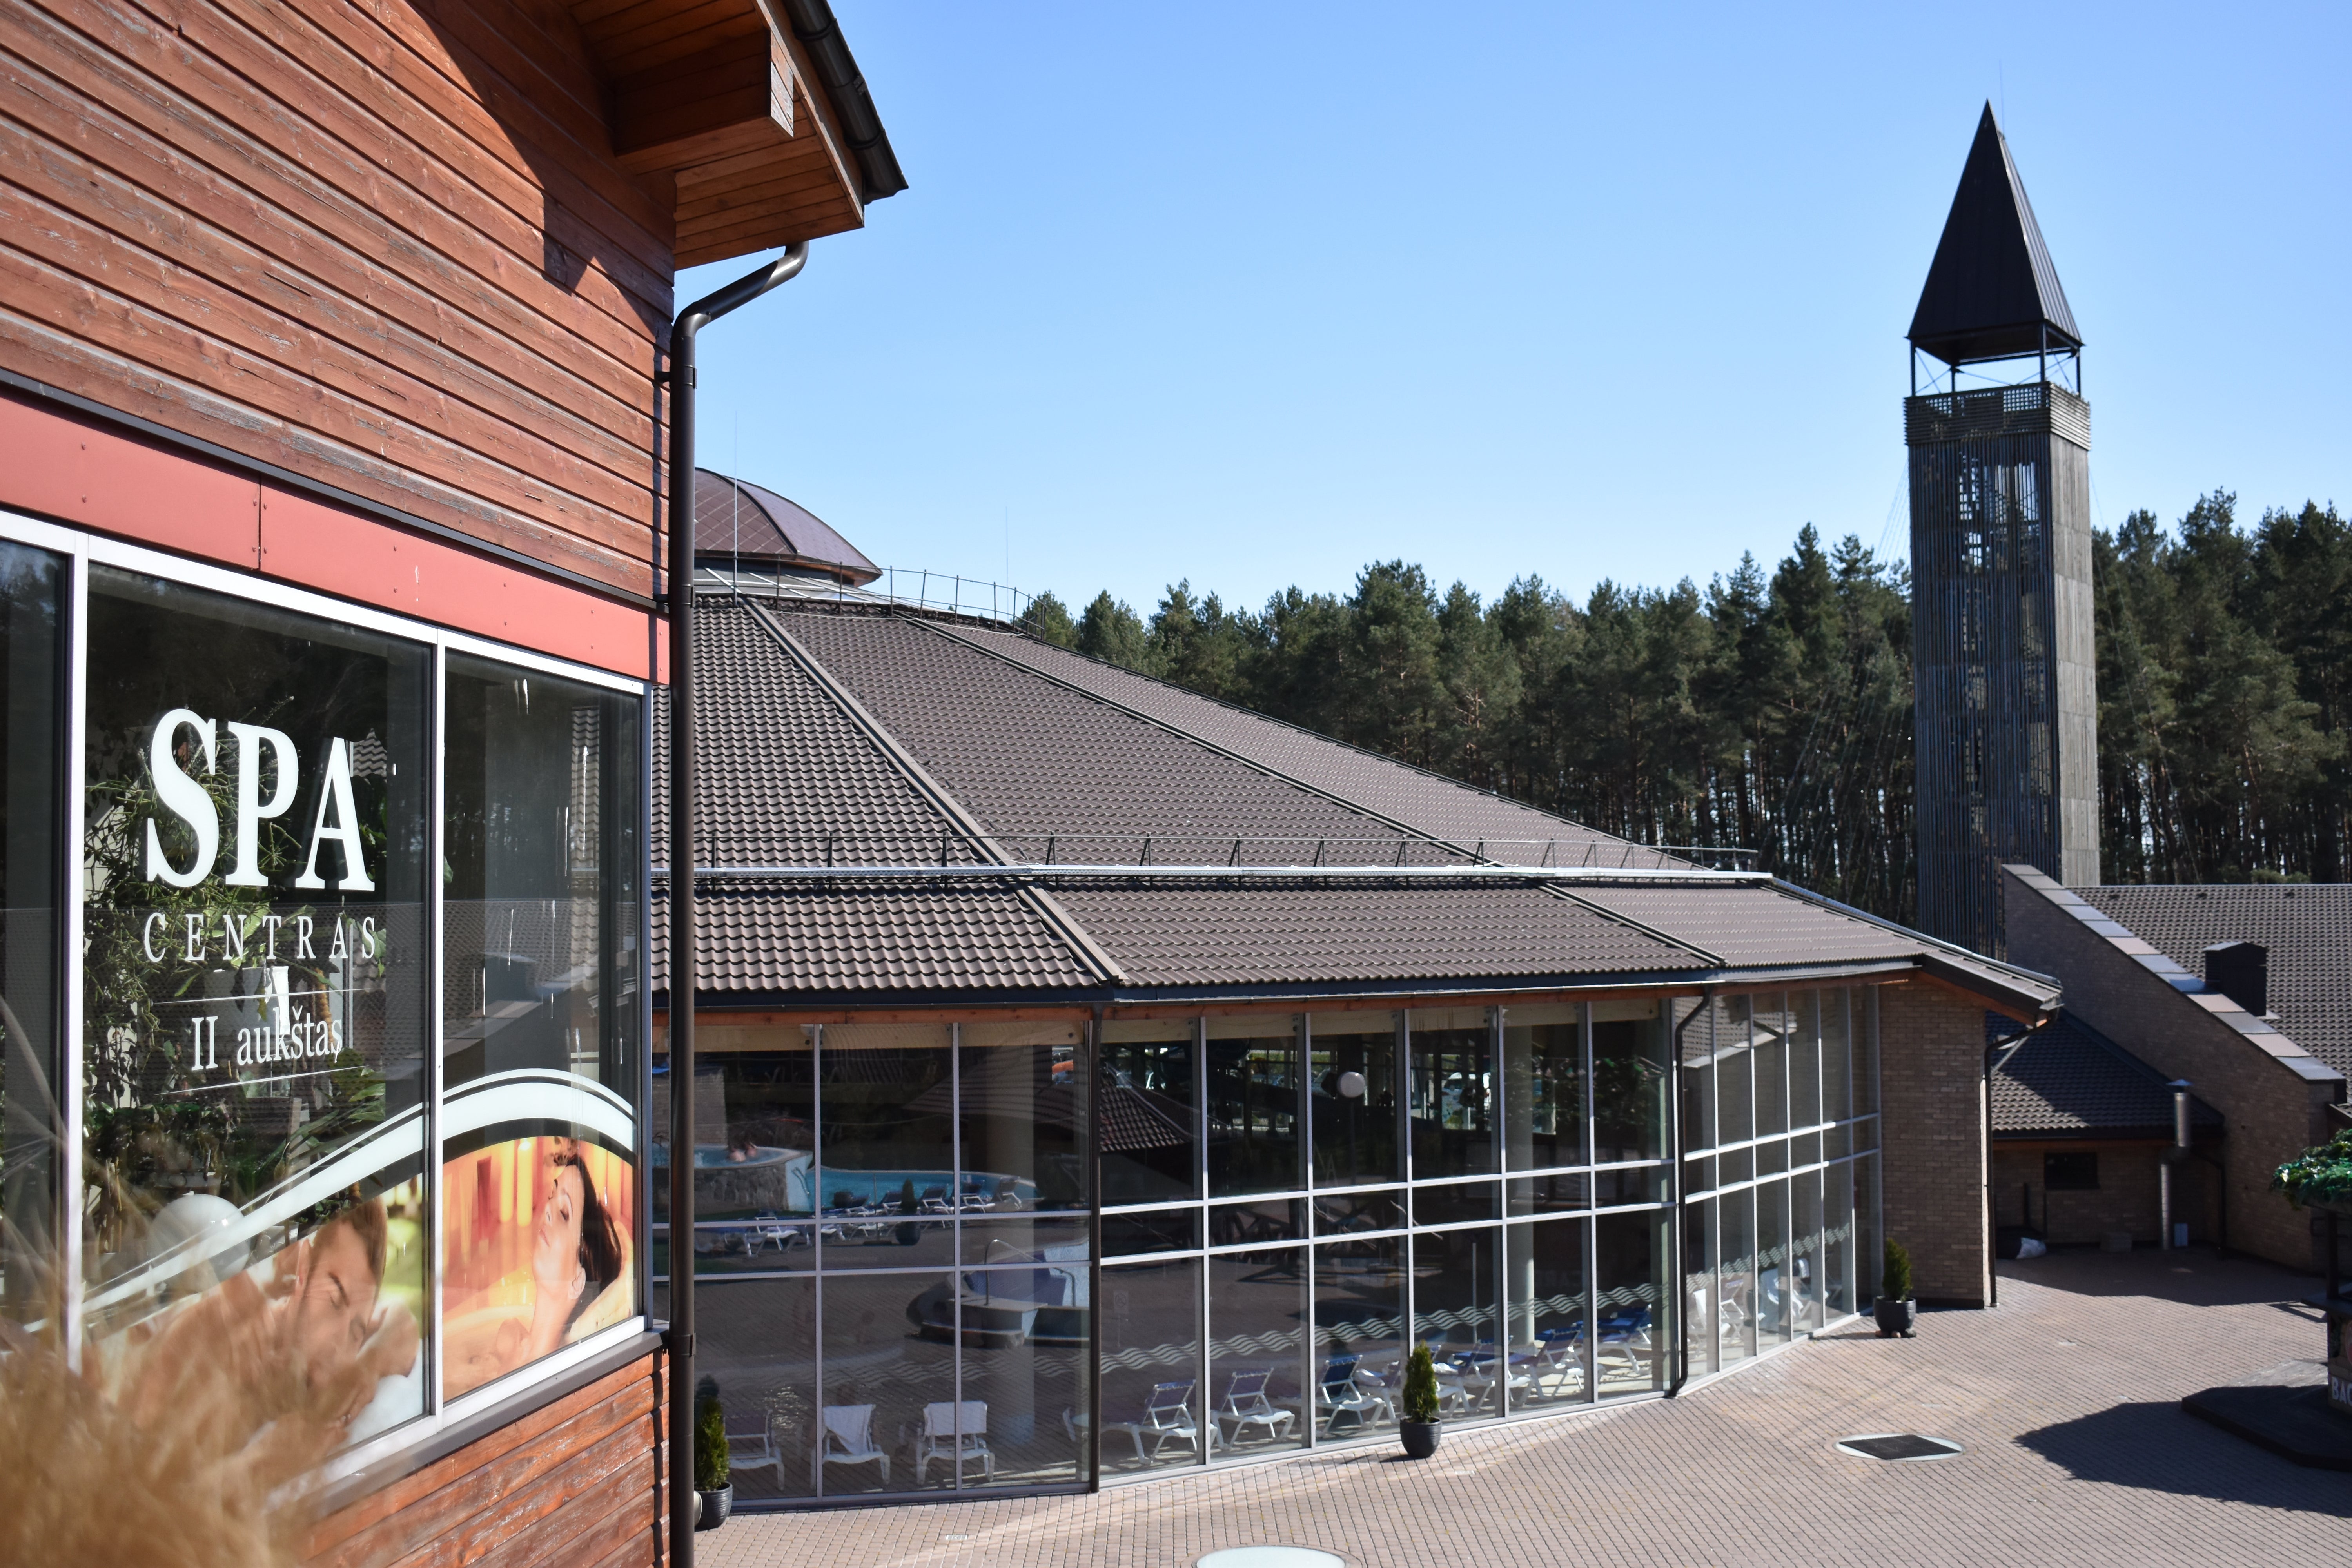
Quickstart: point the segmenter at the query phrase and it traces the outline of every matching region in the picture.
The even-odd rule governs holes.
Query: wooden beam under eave
[[[795,130],[796,94],[791,58],[780,36],[734,37],[697,54],[623,79],[613,87],[613,141],[618,163],[635,174],[675,173],[691,167],[747,157],[759,163],[789,148]]]
[[[862,227],[865,211],[855,174],[821,109],[796,75],[795,136],[783,148],[729,156],[678,172],[676,184],[677,218],[676,264],[686,268]]]

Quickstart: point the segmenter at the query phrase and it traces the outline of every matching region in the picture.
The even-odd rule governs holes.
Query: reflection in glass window
[[[1555,1220],[1507,1227],[1506,1245],[1506,1295],[1510,1357],[1509,1402],[1514,1411],[1582,1403],[1591,1398],[1591,1343],[1586,1290],[1585,1220]]]
[[[1312,1202],[1316,1235],[1326,1236],[1402,1228],[1406,1223],[1403,1188],[1320,1194]]]
[[[1823,1172],[1823,1290],[1828,1318],[1832,1321],[1855,1311],[1853,1272],[1855,1230],[1853,1182],[1850,1166],[1832,1166]]]
[[[1717,1123],[1719,1145],[1730,1145],[1747,1142],[1754,1136],[1753,1058],[1749,1047],[1748,997],[1730,995],[1717,1000],[1714,1036],[1715,1076],[1717,1087]],[[1730,1175],[1727,1170],[1721,1180],[1746,1179]]]
[[[1585,1163],[1585,1102],[1581,1008],[1567,1005],[1512,1007],[1506,1012],[1504,1032],[1505,1152],[1507,1170],[1524,1171]]]
[[[90,1368],[109,1389],[138,1397],[211,1338],[258,1336],[269,1348],[256,1370],[302,1369],[255,1390],[257,1417],[287,1413],[325,1387],[361,1384],[366,1395],[347,1433],[369,1436],[421,1412],[427,1274],[419,1104],[427,1017],[425,900],[430,660],[424,646],[103,567],[92,568],[89,598],[84,869],[85,1325]],[[560,1337],[565,1323],[550,1307],[516,1333]]]
[[[1849,1037],[1848,1008],[1849,994],[1842,989],[1823,992],[1822,1051],[1824,1119],[1833,1121],[1846,1120],[1856,1113],[1852,1098],[1853,1079]]]
[[[824,1496],[954,1488],[960,1472],[973,1486],[985,1480],[989,1467],[976,1453],[959,1453],[959,1427],[982,1425],[977,1414],[957,1409],[955,1294],[943,1275],[829,1275],[823,1279],[823,1420],[847,1443],[861,1429],[879,1454],[860,1462],[827,1463],[821,1473]]]
[[[1759,1346],[1765,1348],[1790,1341],[1796,1288],[1790,1239],[1789,1184],[1785,1179],[1759,1182],[1755,1190],[1757,1226],[1757,1321]]]
[[[1699,1004],[1675,1003],[1676,1032],[1681,1065],[1680,1136],[1686,1152],[1713,1149],[1718,1142],[1716,1109],[1714,1022],[1718,1009]],[[1700,1188],[1712,1184],[1711,1181],[1696,1184]]]
[[[1821,1328],[1826,1321],[1827,1298],[1823,1255],[1822,1172],[1812,1171],[1791,1176],[1790,1183],[1791,1218],[1790,1309],[1791,1334],[1803,1334]]]
[[[0,1317],[22,1322],[47,1316],[57,1284],[54,1218],[58,1206],[56,1092],[59,1080],[56,932],[59,894],[58,845],[63,745],[59,562],[44,552],[0,542],[0,687],[8,698],[0,710]]]
[[[1751,1026],[1757,1136],[1784,1133],[1789,1128],[1789,1087],[1788,1083],[1790,1017],[1780,992],[1755,996]]]
[[[1301,1418],[1308,1302],[1305,1248],[1291,1247],[1215,1256],[1208,1259],[1210,1337],[1208,1395],[1212,1420],[1217,1428],[1213,1458],[1242,1458],[1304,1445],[1308,1432]]]
[[[1487,1173],[1496,1171],[1494,1038],[1488,1013],[1482,1008],[1417,1009],[1409,1016],[1410,1097],[1413,1174],[1416,1179]]]
[[[1689,1374],[1696,1377],[1719,1370],[1722,1349],[1742,1334],[1742,1328],[1718,1288],[1715,1264],[1720,1244],[1714,1199],[1687,1203],[1683,1214],[1685,1352]]]
[[[1404,1238],[1391,1237],[1357,1238],[1322,1245],[1315,1250],[1314,1287],[1317,1341],[1314,1361],[1314,1397],[1318,1442],[1365,1436],[1393,1424],[1401,1396],[1404,1329]]]
[[[1718,1266],[1717,1298],[1722,1327],[1717,1362],[1725,1367],[1757,1354],[1754,1189],[1746,1188],[1723,1194],[1717,1202]]]
[[[961,1027],[961,1169],[959,1186],[966,1261],[1011,1262],[1085,1234],[1085,1222],[1076,1217],[1088,1205],[1091,1160],[1080,1145],[1086,1087],[1076,1071],[1079,1032],[1074,1022],[973,1023]]]
[[[1104,1309],[1101,1334],[1102,1461],[1107,1475],[1200,1465],[1209,1450],[1207,1401],[1200,1382],[1202,1264],[1197,1258],[1104,1268]]]
[[[953,1054],[947,1025],[851,1024],[824,1026],[819,1043],[822,1137],[816,1187],[826,1268],[944,1263],[953,1259],[952,1222],[960,1199],[954,1166]]]
[[[1591,1005],[1596,1162],[1665,1158],[1670,1079],[1663,1007],[1655,1001],[1601,1001]]]
[[[1031,1267],[970,1269],[960,1272],[963,1430],[969,1437],[974,1424],[973,1404],[985,1434],[989,1465],[967,1464],[963,1486],[1073,1485],[1087,1480],[1083,1419],[1090,1409],[1088,1267],[1084,1241],[1038,1256]]]
[[[1207,1019],[1208,1121],[1208,1187],[1212,1197],[1297,1189],[1303,1185],[1299,1129],[1301,1076],[1297,1022],[1286,1016],[1261,1016]]]
[[[819,1415],[815,1357],[815,1282],[813,1275],[796,1279],[707,1281],[697,1288],[698,1373],[713,1383],[726,1412],[726,1430],[747,1440],[734,1444],[730,1479],[739,1500],[813,1497],[820,1467],[830,1479],[861,1469],[875,1477],[879,1469],[853,1439],[862,1418],[835,1413],[827,1423]],[[838,1404],[839,1390],[828,1390],[826,1404]],[[820,1447],[826,1457],[822,1462],[813,1457]],[[832,1440],[821,1435],[829,1425]]]
[[[1397,1135],[1396,1094],[1396,1022],[1392,1012],[1317,1013],[1309,1020],[1309,1095],[1314,1178],[1317,1185],[1346,1185],[1402,1179],[1403,1173]]]
[[[1792,1031],[1790,1043],[1790,1127],[1799,1128],[1817,1125],[1822,1120],[1822,992],[1803,991],[1791,994]],[[1837,994],[1828,993],[1833,1002]]]
[[[694,1249],[698,1272],[705,1275],[802,1269],[814,1267],[815,1153],[815,1026],[787,1025],[734,1026],[704,1021],[698,1027],[695,1117],[700,1148],[694,1176],[697,1207]],[[660,1275],[668,1268],[667,1139],[659,1143],[654,1209],[663,1219],[653,1239],[653,1268]],[[826,1239],[838,1245],[845,1239],[835,1230]],[[667,1068],[658,1081],[667,1089]]]
[[[1497,1347],[1501,1330],[1499,1300],[1502,1226],[1486,1226],[1460,1230],[1416,1233],[1412,1237],[1414,1339],[1429,1346],[1438,1373],[1442,1405],[1448,1420],[1500,1415]]]
[[[633,1086],[638,1070],[639,700],[604,689],[467,656],[450,655],[445,689],[443,1083],[445,1388],[453,1397],[637,1313],[632,1242],[637,1184]],[[749,1163],[750,1153],[723,1141],[696,1152],[697,1167]],[[697,1235],[697,1247],[746,1244],[749,1233]],[[695,1092],[724,1100],[719,1068]],[[791,1157],[781,1149],[761,1159],[782,1167]]]
[[[1200,1196],[1198,1172],[1199,1117],[1195,1100],[1193,1022],[1181,1019],[1105,1023],[1098,1034],[1099,1084],[1097,1116],[1102,1203],[1108,1205],[1175,1201]]]
[[[1664,1388],[1668,1370],[1667,1279],[1669,1267],[1667,1212],[1654,1210],[1601,1215],[1595,1221],[1596,1258],[1595,1343],[1596,1381],[1601,1397]]]
[[[1877,1163],[1874,1155],[1856,1157],[1848,1168],[1852,1173],[1853,1206],[1856,1220],[1854,1256],[1856,1310],[1868,1310],[1875,1301],[1883,1261],[1879,1212],[1880,1193]]]
[[[1201,1209],[1192,1206],[1104,1215],[1101,1221],[1103,1251],[1108,1256],[1196,1249],[1202,1245]]]

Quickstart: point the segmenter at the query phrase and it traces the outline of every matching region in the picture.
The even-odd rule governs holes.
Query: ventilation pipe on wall
[[[2164,1152],[2159,1168],[2160,1247],[2167,1251],[2185,1244],[2185,1223],[2177,1229],[2174,1215],[2174,1173],[2177,1166],[2189,1157],[2191,1142],[2190,1081],[2179,1079],[2169,1085],[2173,1092],[2174,1146]]]
[[[773,261],[688,306],[673,321],[667,368],[656,380],[669,390],[670,437],[668,455],[669,802],[668,1056],[670,1131],[667,1442],[670,1568],[693,1568],[696,1501],[694,1491],[695,1371],[693,1223],[696,921],[693,830],[696,764],[694,665],[692,643],[695,517],[696,344],[699,330],[796,276],[806,261],[808,243],[800,241]]]

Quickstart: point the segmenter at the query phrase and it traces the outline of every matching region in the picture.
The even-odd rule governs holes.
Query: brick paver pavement
[[[2317,1368],[2281,1369],[2321,1353],[2315,1316],[2287,1304],[2312,1287],[2293,1274],[2203,1253],[2059,1256],[2004,1268],[2000,1309],[1924,1315],[1917,1340],[1881,1342],[1867,1329],[1826,1336],[1677,1399],[1517,1426],[1449,1432],[1436,1458],[1416,1465],[1387,1445],[1075,1496],[741,1517],[700,1542],[708,1568],[834,1568],[897,1563],[981,1568],[1177,1568],[1218,1547],[1265,1542],[1320,1547],[1364,1568],[1575,1563],[1664,1565],[2107,1564],[2340,1562],[2352,1540],[2352,1475],[2305,1470],[2181,1414],[2179,1396],[2215,1383],[2283,1380]],[[1952,1460],[1892,1464],[1843,1457],[1830,1445],[1843,1434],[1914,1430],[1958,1438],[1969,1452]]]

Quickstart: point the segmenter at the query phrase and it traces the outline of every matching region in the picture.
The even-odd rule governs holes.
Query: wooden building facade
[[[370,1274],[363,1368],[381,1379],[324,1469],[330,1489],[308,1555],[349,1567],[419,1561],[648,1563],[661,1556],[662,1355],[647,1307],[649,734],[663,660],[663,363],[677,269],[849,230],[906,182],[826,0],[0,0],[0,515],[6,717],[5,1248],[0,1248],[0,1342],[49,1344],[95,1384],[135,1391],[178,1331],[245,1278],[307,1295],[334,1247],[352,1247]],[[532,1316],[530,1228],[559,1210],[579,1249],[569,1314]],[[117,1130],[184,1125],[196,1115],[211,1138],[86,1182]],[[138,974],[105,970],[118,928]]]

